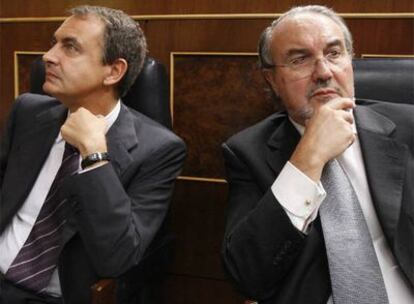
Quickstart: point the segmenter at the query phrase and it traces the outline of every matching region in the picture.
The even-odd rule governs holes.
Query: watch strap
[[[98,162],[103,161],[108,161],[110,160],[109,153],[107,152],[97,152],[88,155],[82,160],[81,165],[82,169],[84,169]]]

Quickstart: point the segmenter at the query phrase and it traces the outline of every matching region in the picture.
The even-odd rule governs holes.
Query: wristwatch
[[[82,160],[81,165],[82,169],[84,169],[98,162],[103,161],[108,161],[110,160],[109,153],[107,152],[97,152],[88,155]]]

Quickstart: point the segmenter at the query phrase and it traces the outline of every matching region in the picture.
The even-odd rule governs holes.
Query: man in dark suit
[[[352,37],[343,20],[330,9],[320,6],[306,6],[292,9],[273,22],[262,34],[259,44],[259,56],[265,78],[285,109],[244,130],[230,138],[223,146],[229,185],[229,203],[225,235],[222,252],[225,268],[240,290],[248,298],[263,303],[309,304],[316,303],[414,303],[414,267],[414,143],[413,139],[414,121],[414,108],[410,105],[354,100],[352,57]],[[321,182],[325,169],[334,161],[339,164],[357,198],[362,212],[367,241],[364,246],[373,248],[373,263],[378,266],[376,281],[381,288],[365,288],[364,283],[374,281],[373,276],[361,277],[358,271],[371,273],[372,268],[359,267],[354,277],[363,284],[342,292],[343,286],[334,286],[333,280],[343,280],[348,274],[346,269],[337,274],[331,251],[326,232],[342,233],[339,223],[342,215],[338,217],[338,226],[328,230],[320,211],[339,197],[327,202],[328,193],[325,182]],[[351,247],[362,238],[357,234],[350,243],[338,236],[337,244]],[[364,254],[351,257],[354,261],[363,260]],[[380,295],[366,299],[367,292]],[[345,258],[341,263],[347,269],[348,262]],[[348,222],[349,229],[355,223]],[[358,298],[352,298],[355,290]]]
[[[135,80],[142,66],[147,51],[145,38],[138,24],[121,11],[100,7],[83,6],[71,10],[71,14],[55,32],[52,47],[43,57],[46,67],[46,80],[42,88],[53,97],[29,94],[22,95],[14,103],[1,144],[0,165],[0,270],[1,274],[0,303],[89,303],[89,291],[92,284],[102,277],[117,277],[139,264],[163,223],[167,213],[175,179],[181,168],[185,155],[185,146],[181,139],[162,126],[141,114],[123,105],[120,101]],[[37,251],[40,243],[43,247],[34,257],[31,251]],[[31,240],[34,231],[38,235]],[[58,215],[60,222],[56,225]]]

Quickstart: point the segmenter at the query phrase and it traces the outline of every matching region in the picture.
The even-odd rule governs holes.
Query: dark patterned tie
[[[326,191],[327,195],[320,208],[320,215],[326,247],[332,287],[333,300],[335,304],[384,304],[388,303],[388,299],[380,268],[365,219],[357,197],[349,180],[337,160],[332,160],[325,166],[322,176],[321,181]]]
[[[79,153],[70,145],[66,143],[62,162],[33,227],[24,245],[19,252],[9,268],[5,275],[6,279],[33,291],[41,293],[50,282],[51,276],[56,267],[60,249],[60,245],[61,233],[66,220],[65,216],[70,206],[65,199],[60,197],[58,190],[62,183],[65,177],[73,174],[78,170],[79,162]]]

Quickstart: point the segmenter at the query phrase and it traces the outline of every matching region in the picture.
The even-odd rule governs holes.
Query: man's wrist
[[[91,135],[86,139],[79,141],[78,148],[82,157],[83,158],[84,158],[91,154],[98,152],[103,153],[103,152],[107,152],[107,145],[105,135],[93,136]]]
[[[110,157],[108,152],[96,152],[94,153],[88,154],[87,156],[83,157],[81,164],[82,169],[88,168],[89,167],[97,163],[104,161],[110,161]]]

